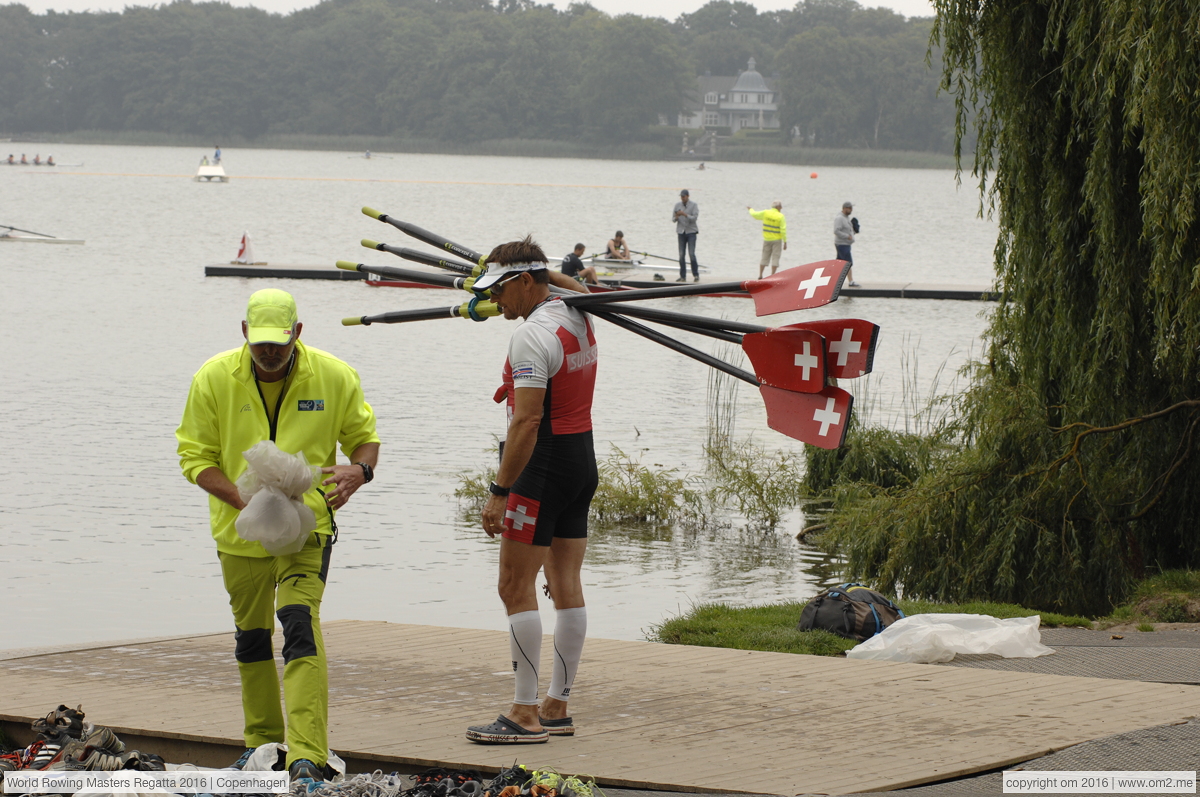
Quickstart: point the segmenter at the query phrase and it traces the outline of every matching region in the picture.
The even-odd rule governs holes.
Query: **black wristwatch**
[[[510,493],[510,488],[499,487],[495,482],[490,482],[488,489],[491,494],[500,497],[507,497]]]
[[[357,462],[353,463],[360,466],[363,471],[365,482],[368,483],[373,480],[373,470],[371,466],[364,462]]]

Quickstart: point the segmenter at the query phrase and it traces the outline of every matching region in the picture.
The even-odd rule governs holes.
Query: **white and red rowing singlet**
[[[543,418],[538,436],[573,434],[592,431],[591,412],[595,382],[598,350],[591,322],[585,313],[569,307],[555,297],[536,307],[512,335],[503,372],[504,385],[507,389],[507,415],[510,423],[514,412],[514,389],[526,387],[546,389]]]

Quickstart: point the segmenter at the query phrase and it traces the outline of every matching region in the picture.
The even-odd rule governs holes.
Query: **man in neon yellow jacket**
[[[183,417],[176,433],[181,466],[185,477],[209,493],[211,526],[236,627],[235,650],[241,681],[247,751],[234,766],[240,769],[257,746],[271,742],[288,742],[287,764],[293,778],[324,779],[327,757],[328,680],[319,613],[337,528],[334,515],[361,486],[372,479],[379,448],[374,412],[364,398],[358,375],[350,366],[325,352],[305,346],[298,340],[302,329],[291,294],[269,288],[251,295],[242,331],[247,343],[209,359],[193,377]],[[241,539],[234,524],[244,505],[234,482],[248,467],[242,453],[267,438],[287,453],[303,452],[309,464],[321,467],[323,481],[304,495],[304,502],[315,512],[317,527],[299,553],[273,557],[259,543]],[[275,613],[283,626],[284,696],[287,713],[286,732],[271,641]],[[335,464],[338,444],[351,464]]]
[[[787,248],[786,220],[782,211],[782,203],[776,200],[771,209],[756,211],[749,206],[746,207],[752,217],[762,221],[763,245],[758,278],[762,279],[766,267],[770,264],[771,274],[775,274],[780,264],[781,252]]]

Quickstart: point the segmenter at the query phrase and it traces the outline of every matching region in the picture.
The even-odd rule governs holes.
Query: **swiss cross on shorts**
[[[516,541],[531,544],[533,540],[541,502],[515,493],[509,493],[504,519],[505,532],[503,536]]]

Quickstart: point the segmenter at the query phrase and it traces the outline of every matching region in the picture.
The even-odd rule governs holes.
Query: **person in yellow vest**
[[[264,289],[251,295],[241,329],[246,343],[209,359],[193,378],[180,425],[175,433],[183,476],[209,493],[210,524],[236,627],[235,652],[241,683],[246,751],[232,769],[242,769],[258,745],[287,742],[287,764],[292,780],[322,781],[328,778],[328,675],[319,614],[337,530],[335,515],[358,489],[373,479],[379,448],[375,415],[363,395],[359,376],[347,363],[298,341],[302,330],[292,295],[277,289]],[[301,453],[326,476],[302,496],[318,522],[303,548],[296,554],[273,556],[259,542],[241,538],[234,523],[245,506],[235,482],[248,466],[242,453],[267,438],[288,454]],[[271,639],[276,615],[283,629],[283,696],[286,707],[286,727]],[[336,464],[339,444],[349,463]]]
[[[765,269],[769,265],[771,269],[771,274],[775,274],[780,264],[781,252],[787,249],[786,220],[782,210],[782,203],[776,200],[770,209],[755,212],[750,206],[746,207],[752,217],[762,222],[763,245],[758,278],[762,279]]]

